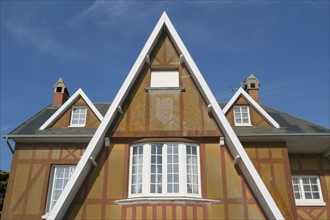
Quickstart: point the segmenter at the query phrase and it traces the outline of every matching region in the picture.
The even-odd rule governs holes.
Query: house
[[[252,73],[247,80],[245,87],[238,90],[228,103],[218,103],[168,17],[164,12],[154,29],[112,103],[93,103],[81,89],[70,96],[64,81],[60,79],[54,86],[54,101],[10,133],[4,137],[16,143],[2,219],[283,219],[330,219],[330,154],[329,147],[330,130],[261,104],[259,98],[259,81]]]

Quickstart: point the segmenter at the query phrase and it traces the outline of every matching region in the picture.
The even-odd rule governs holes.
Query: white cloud
[[[128,11],[133,8],[132,7],[132,2],[128,1],[109,1],[97,0],[94,2],[88,7],[80,13],[72,18],[67,24],[69,25],[67,26],[77,26],[81,25],[85,22],[89,21],[93,21],[95,24],[104,25],[108,25],[117,23],[119,21],[116,19],[120,18],[122,23],[125,18],[126,17],[122,17],[124,14],[129,15]]]

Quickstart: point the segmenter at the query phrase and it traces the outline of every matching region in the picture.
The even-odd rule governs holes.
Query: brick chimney
[[[54,84],[53,89],[54,87],[54,95],[53,104],[56,105],[61,105],[67,101],[69,97],[69,94],[64,82],[62,78],[61,78]]]
[[[251,75],[247,78],[245,86],[245,90],[259,105],[260,103],[259,94],[260,82],[257,77],[253,74],[249,74]]]

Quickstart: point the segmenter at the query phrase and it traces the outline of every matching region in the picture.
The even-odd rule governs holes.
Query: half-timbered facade
[[[323,127],[260,104],[259,91],[260,82],[253,74],[247,79],[245,87],[239,89],[228,103],[218,103],[165,12],[161,17],[112,103],[93,103],[80,88],[70,97],[62,78],[54,86],[54,102],[39,112],[5,137],[16,142],[11,171],[2,219],[285,219],[330,219],[330,172],[329,129]]]

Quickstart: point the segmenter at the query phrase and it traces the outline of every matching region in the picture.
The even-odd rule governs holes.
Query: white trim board
[[[39,130],[43,130],[47,128],[59,118],[67,109],[71,107],[76,100],[80,97],[84,100],[89,108],[90,108],[100,121],[104,120],[102,115],[97,109],[87,96],[80,87],[60,108],[39,128]]]
[[[163,31],[163,27],[165,26],[172,41],[175,45],[179,53],[183,56],[185,64],[198,88],[207,103],[212,106],[212,113],[216,122],[225,135],[226,144],[234,158],[239,155],[242,159],[237,163],[244,175],[254,194],[261,205],[268,219],[284,219],[281,213],[252,163],[223,113],[219,105],[189,53],[168,17],[165,11],[160,18],[130,71],[128,75],[114,99],[104,118],[87,147],[74,172],[63,191],[61,195],[47,219],[61,219],[65,214],[91,167],[89,160],[90,156],[95,159],[104,143],[104,138],[110,126],[113,122],[117,113],[117,110],[124,101],[146,60],[147,55],[151,52],[159,37]]]
[[[223,113],[225,114],[229,111],[240,96],[242,96],[258,113],[262,115],[264,119],[274,127],[276,128],[280,128],[280,126],[264,109],[247,93],[244,89],[240,87],[233,96],[223,109]]]

